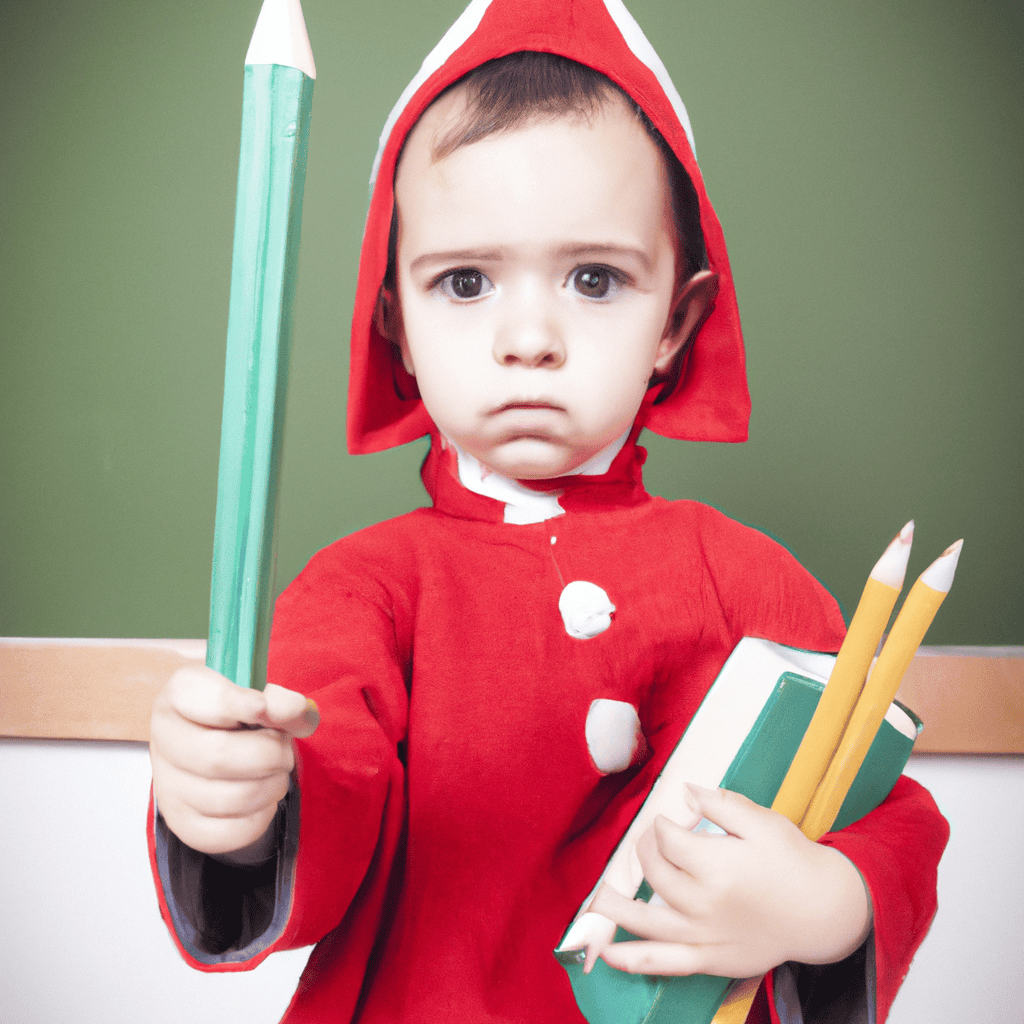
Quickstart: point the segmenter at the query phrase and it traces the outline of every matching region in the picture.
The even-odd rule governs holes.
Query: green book
[[[729,657],[595,887],[608,880],[620,891],[634,891],[637,898],[649,900],[655,895],[642,877],[633,848],[658,812],[672,819],[674,805],[679,808],[677,820],[686,820],[681,784],[685,782],[737,791],[765,807],[772,803],[812,717],[836,656],[802,651],[753,638],[744,638]],[[582,909],[591,901],[589,895],[554,954],[567,972],[580,1010],[590,1024],[709,1024],[732,983],[732,979],[708,975],[673,977],[626,974],[598,960],[589,975],[583,974],[584,950],[578,947],[589,926]],[[885,799],[903,770],[922,725],[911,711],[894,702],[840,811],[834,829],[842,828],[869,812]],[[636,938],[621,927],[615,934],[615,942]]]

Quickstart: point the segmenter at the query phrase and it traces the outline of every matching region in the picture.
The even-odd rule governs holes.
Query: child
[[[364,241],[353,329],[348,438],[353,451],[373,451],[432,434],[422,476],[435,505],[347,537],[319,553],[277,602],[266,693],[238,689],[211,671],[178,674],[158,700],[153,719],[153,862],[165,916],[186,959],[202,970],[250,969],[273,950],[316,942],[287,1021],[562,1022],[580,1020],[566,976],[551,954],[734,645],[747,634],[813,650],[836,651],[845,627],[831,596],[777,544],[704,506],[649,497],[641,484],[640,428],[698,440],[744,440],[749,406],[735,299],[723,240],[694,161],[682,105],[646,39],[617,0],[474,0],[423,67],[385,129]],[[905,778],[875,813],[814,845],[783,819],[730,793],[694,793],[694,810],[725,826],[729,838],[696,836],[663,820],[642,842],[645,872],[669,906],[660,910],[603,894],[601,910],[649,940],[604,951],[620,969],[747,976],[775,968],[754,1010],[764,1020],[882,1020],[935,911],[935,870],[947,831],[927,793]],[[314,694],[322,719],[311,722],[303,694]]]

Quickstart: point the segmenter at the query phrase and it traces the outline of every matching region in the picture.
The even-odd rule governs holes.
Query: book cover
[[[651,790],[650,794],[617,848],[593,891],[605,881],[648,901],[653,896],[634,853],[636,841],[659,812],[673,819],[673,807],[679,808],[677,820],[684,819],[682,783],[727,788],[769,807],[783,780],[816,707],[836,656],[802,651],[754,638],[744,638],[732,653]],[[733,979],[707,975],[672,977],[626,974],[598,960],[589,976],[583,973],[584,951],[579,947],[589,925],[581,909],[554,954],[567,972],[580,1010],[590,1024],[706,1024],[712,1020]],[[894,702],[839,813],[834,829],[840,829],[863,816],[884,800],[904,768],[922,724],[909,710]],[[635,938],[619,928],[614,941]]]

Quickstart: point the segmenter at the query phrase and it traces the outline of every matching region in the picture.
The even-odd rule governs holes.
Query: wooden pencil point
[[[914,523],[912,519],[901,530],[885,550],[869,574],[871,578],[898,590],[903,586],[914,533]]]
[[[244,62],[246,65],[273,64],[297,68],[312,79],[316,78],[315,64],[305,25],[300,0],[264,0]]]
[[[947,593],[951,587],[962,548],[963,540],[961,539],[948,547],[919,577],[919,581],[934,589],[943,593]]]

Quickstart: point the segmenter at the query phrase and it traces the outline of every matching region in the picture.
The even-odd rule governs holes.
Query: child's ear
[[[394,334],[394,314],[396,297],[392,289],[382,286],[378,294],[373,320],[377,331],[385,338],[390,341],[395,341]]]
[[[667,321],[665,333],[660,344],[654,366],[655,373],[660,375],[669,371],[678,354],[687,348],[710,312],[717,294],[719,285],[719,275],[709,270],[701,270],[688,279],[676,295]]]
[[[409,374],[415,376],[402,325],[398,299],[393,289],[382,287],[379,293],[374,312],[374,324],[378,332],[391,343]]]

